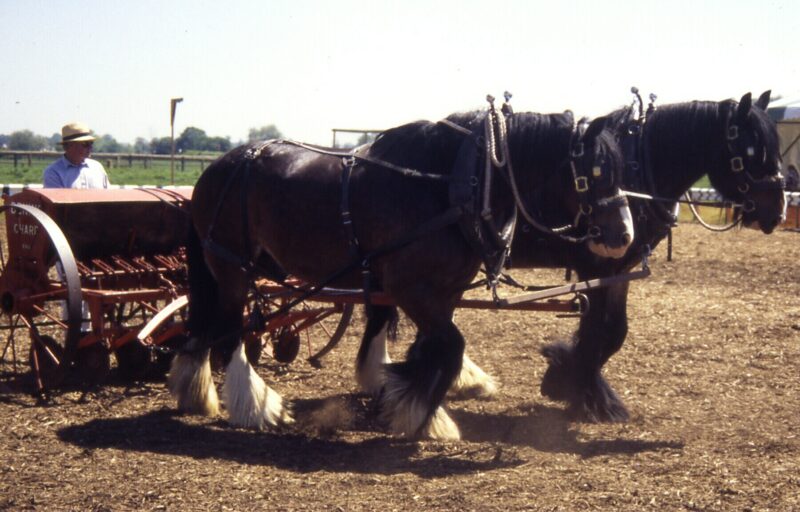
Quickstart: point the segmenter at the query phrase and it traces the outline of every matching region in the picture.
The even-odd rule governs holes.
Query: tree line
[[[171,154],[171,137],[154,138],[149,141],[139,136],[133,144],[118,142],[112,135],[106,134],[97,137],[93,150],[99,153]],[[196,127],[187,127],[175,140],[176,152],[184,153],[193,152],[225,152],[233,148],[230,137],[208,136],[204,130]],[[29,130],[21,130],[6,134],[0,134],[0,148],[11,150],[28,151],[60,151],[61,134],[55,133],[49,137],[36,134]],[[275,125],[271,124],[260,128],[250,128],[248,135],[248,142],[284,137]]]

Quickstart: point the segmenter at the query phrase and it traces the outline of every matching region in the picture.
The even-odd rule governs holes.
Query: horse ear
[[[766,90],[768,91],[763,92],[756,102],[755,105],[762,110],[766,111],[770,100],[771,90]]]
[[[737,118],[741,121],[745,120],[751,109],[752,105],[752,95],[748,92],[742,97],[739,103],[737,111]]]

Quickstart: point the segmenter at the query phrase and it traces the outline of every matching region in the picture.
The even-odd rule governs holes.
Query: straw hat
[[[75,122],[62,126],[62,139],[59,144],[64,144],[70,142],[84,142],[97,140],[92,134],[91,130],[86,124]]]

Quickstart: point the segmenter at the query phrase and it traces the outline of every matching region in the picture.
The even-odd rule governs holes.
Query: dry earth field
[[[450,400],[448,405],[462,429],[462,442],[410,442],[388,436],[377,421],[369,399],[354,392],[353,361],[362,323],[357,317],[342,342],[319,370],[300,360],[285,368],[264,357],[258,371],[294,403],[298,423],[292,428],[270,433],[229,428],[223,420],[178,415],[162,382],[125,384],[116,379],[90,391],[62,391],[44,407],[10,381],[0,382],[0,510],[240,510],[482,510],[755,510],[800,511],[800,232],[780,231],[768,237],[748,230],[714,235],[693,224],[682,224],[675,232],[674,262],[666,262],[666,245],[659,246],[651,261],[653,277],[632,284],[629,337],[624,347],[607,365],[606,375],[632,411],[627,424],[591,424],[570,421],[562,404],[543,399],[537,388],[546,366],[538,351],[545,343],[569,338],[578,320],[545,313],[493,312],[459,309],[456,319],[467,339],[469,355],[502,384],[494,400]],[[535,284],[560,283],[561,272],[513,272],[518,279]],[[392,353],[399,358],[414,333],[406,322]]]

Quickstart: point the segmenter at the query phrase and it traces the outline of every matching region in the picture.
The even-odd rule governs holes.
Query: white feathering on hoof
[[[244,344],[240,343],[233,355],[226,371],[226,376],[223,388],[223,396],[229,415],[229,421],[231,425],[262,430],[284,424],[288,424],[293,422],[290,411],[284,406],[282,397],[269,387],[255,371],[247,359],[245,352]]]
[[[391,363],[391,359],[388,353],[386,341],[386,327],[376,337],[371,340],[368,353],[362,368],[357,367],[356,376],[357,383],[362,391],[376,396],[382,389],[385,379],[384,365]]]
[[[464,353],[462,364],[462,369],[451,389],[456,394],[460,396],[466,396],[488,398],[496,394],[497,390],[497,386],[493,378],[487,374],[479,367]]]
[[[419,397],[409,392],[408,383],[399,376],[390,372],[386,372],[387,380],[382,398],[381,419],[388,423],[392,434],[411,438],[416,437],[421,430],[423,437],[438,440],[460,440],[460,432],[458,427],[442,407],[438,407],[430,419],[428,425],[422,428],[427,419],[428,405]]]
[[[442,440],[460,440],[460,431],[457,425],[447,413],[442,406],[438,407],[425,430],[425,436],[431,439]]]
[[[219,402],[211,371],[209,355],[208,353],[201,359],[189,354],[178,353],[173,359],[167,383],[171,393],[177,400],[179,409],[185,412],[199,414],[207,416],[217,416],[219,412]]]

